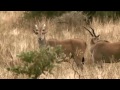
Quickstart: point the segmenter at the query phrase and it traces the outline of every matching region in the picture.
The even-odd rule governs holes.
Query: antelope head
[[[90,44],[92,45],[100,41],[101,41],[99,37],[101,35],[96,35],[93,28],[90,27],[90,28],[92,31],[92,32],[88,29],[87,28],[83,26],[90,34],[92,37]]]
[[[44,24],[40,29],[37,24],[36,26],[35,24],[35,29],[33,30],[36,35],[38,36],[38,39],[39,45],[43,45],[41,46],[46,45],[46,36],[45,36],[47,32],[46,29],[46,25]]]

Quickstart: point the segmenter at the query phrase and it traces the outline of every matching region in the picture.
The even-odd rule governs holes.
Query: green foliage
[[[61,47],[59,46],[57,46],[53,48],[51,47],[43,47],[41,48],[37,51],[22,52],[19,56],[18,54],[18,56],[22,62],[22,65],[18,64],[18,65],[11,66],[11,67],[7,69],[14,72],[17,74],[25,74],[29,76],[29,78],[33,78],[35,79],[42,74],[44,74],[45,71],[48,71],[50,74],[52,69],[55,65],[53,64],[58,63],[62,61],[64,57],[63,57],[64,55],[62,54],[64,54]]]
[[[104,22],[108,21],[112,19],[114,21],[118,20],[120,17],[120,11],[84,11],[84,13],[88,15],[88,19],[90,16],[90,19],[94,17],[100,18],[99,19],[103,22]]]
[[[105,21],[108,20],[108,22],[111,18],[114,22],[114,20],[118,20],[118,19],[120,16],[120,11],[82,11],[84,16],[85,13],[87,16],[87,18],[91,19],[90,20],[91,23],[93,17],[101,18],[100,19],[101,21]],[[51,18],[52,18],[60,16],[66,13],[74,12],[72,11],[27,11],[24,13],[24,17],[29,20],[29,19],[33,19],[37,18],[37,19],[41,20],[41,17],[46,16],[44,17]],[[76,12],[82,12],[80,11],[73,11]],[[71,16],[73,16],[72,14]],[[80,16],[81,18],[81,15]],[[75,19],[75,16],[74,17]]]
[[[33,62],[34,56],[35,56],[37,52],[35,51],[31,51],[27,52],[23,52],[19,55],[16,55],[24,61],[29,63]]]
[[[66,30],[73,31],[73,27],[74,27],[74,31],[78,31],[79,32],[84,33],[83,26],[84,26],[88,23],[86,23],[87,19],[87,17],[85,13],[84,15],[82,11],[70,11],[72,12],[67,12],[62,15],[58,17],[55,17],[54,20],[55,24],[56,22],[56,30],[61,32],[61,30]]]
[[[46,16],[48,18],[52,18],[52,17],[61,15],[67,11],[30,11],[28,12],[29,11],[25,12],[25,18],[32,19],[32,18],[36,18],[36,17],[40,19],[42,16]]]

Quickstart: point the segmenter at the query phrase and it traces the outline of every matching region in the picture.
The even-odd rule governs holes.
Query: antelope
[[[78,39],[80,38],[74,39],[68,39],[64,40],[50,39],[46,40],[46,32],[47,34],[46,27],[46,26],[45,23],[41,29],[36,25],[35,26],[34,32],[38,37],[39,46],[49,46],[54,47],[58,45],[61,45],[64,53],[67,55],[65,56],[70,56],[68,55],[73,54],[71,55],[75,62],[78,68],[79,66],[83,71],[83,66],[85,59],[84,60],[84,55],[87,45],[85,41]]]
[[[105,63],[109,63],[114,62],[112,63],[119,62],[120,58],[120,42],[116,42],[112,43],[106,40],[102,40],[98,37],[101,35],[96,35],[93,28],[90,27],[92,31],[92,32],[88,29],[85,27],[84,27],[90,34],[92,37],[92,38],[90,42],[90,48],[91,46],[90,51],[92,55],[92,60],[96,63],[100,65],[101,65],[102,68],[102,63],[104,62]]]

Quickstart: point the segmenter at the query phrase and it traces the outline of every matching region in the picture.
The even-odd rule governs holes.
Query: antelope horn
[[[92,37],[94,36],[90,30],[83,26],[90,34]]]
[[[94,36],[97,37],[100,35],[96,35],[94,29],[91,27],[90,27],[92,30]]]

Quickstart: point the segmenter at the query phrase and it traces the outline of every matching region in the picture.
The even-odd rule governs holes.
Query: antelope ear
[[[44,24],[43,27],[43,29],[46,29],[46,24]]]
[[[38,26],[36,25],[35,24],[35,29],[38,30]]]
[[[38,34],[38,26],[36,24],[34,29],[33,27],[33,32],[36,34]]]
[[[47,32],[46,28],[46,24],[44,24],[43,27],[44,34],[48,33]]]

